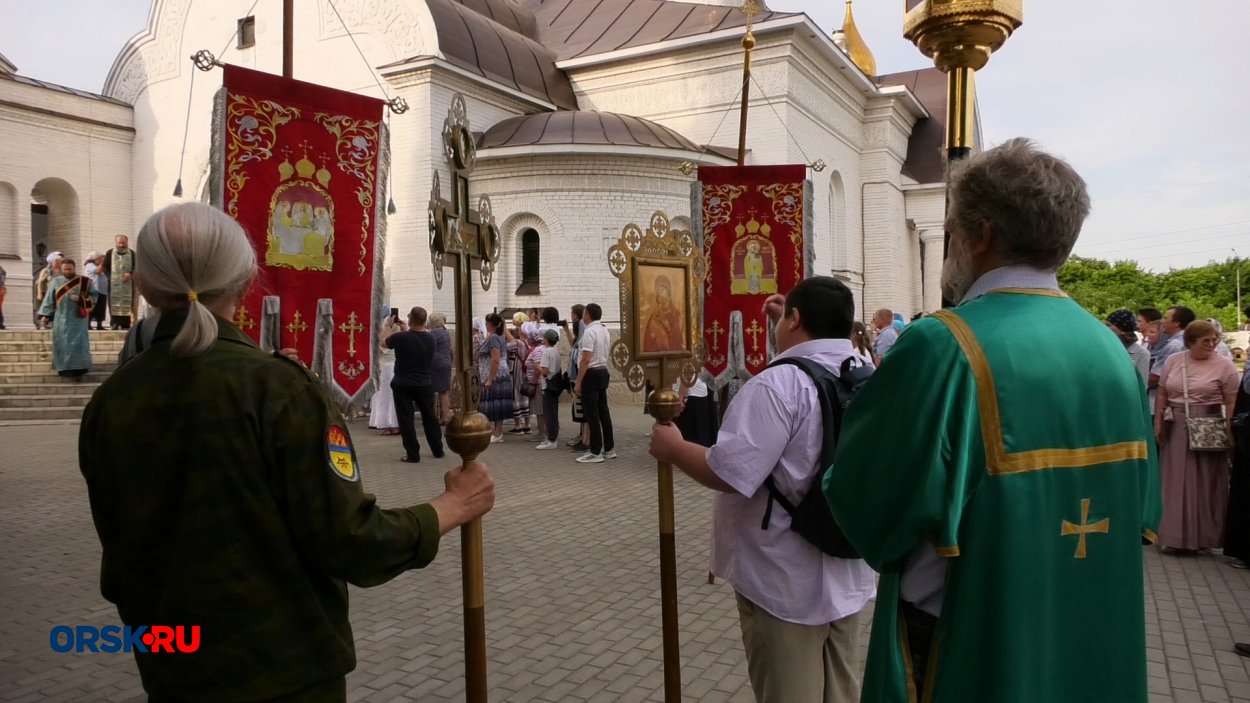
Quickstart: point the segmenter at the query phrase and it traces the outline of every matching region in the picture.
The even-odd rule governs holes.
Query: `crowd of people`
[[[1228,451],[1208,451],[1195,440],[1197,425],[1245,434],[1230,418],[1250,409],[1250,390],[1219,351],[1219,330],[1184,307],[1116,313],[1099,322],[1061,292],[1056,273],[1071,252],[1091,205],[1085,183],[1068,164],[1023,140],[1012,140],[952,168],[942,293],[959,304],[898,329],[893,311],[880,310],[866,326],[855,321],[855,297],[842,281],[817,275],[768,300],[762,311],[776,324],[777,359],[738,390],[720,425],[653,426],[649,452],[715,493],[710,570],[734,589],[751,687],[760,703],[928,701],[1145,702],[1147,689],[1143,543],[1158,542],[1169,554],[1218,548],[1243,562],[1249,507],[1244,483],[1228,484]],[[487,466],[475,462],[445,474],[445,491],[425,504],[385,510],[364,490],[347,423],[319,380],[288,356],[263,353],[228,321],[256,274],[256,255],[239,225],[218,210],[188,202],[155,213],[141,231],[140,291],[161,312],[151,345],[106,380],[84,412],[79,447],[95,525],[103,547],[101,589],[127,624],[195,621],[214,634],[214,644],[185,659],[135,652],[144,686],[154,699],[178,699],[189,689],[205,700],[345,700],[345,676],[355,663],[344,582],[371,587],[433,560],[441,535],[491,510],[495,488]],[[475,320],[468,354],[481,381],[479,408],[491,423],[493,443],[530,435],[542,450],[560,447],[560,400],[570,394],[577,462],[598,464],[617,456],[607,392],[610,337],[599,304],[589,303],[561,321],[556,307]],[[442,318],[416,306],[383,324],[388,382],[375,397],[375,428],[402,437],[404,462],[421,461],[417,412],[431,457],[440,455],[455,350]],[[677,385],[689,419],[715,406],[705,384]],[[830,403],[826,384],[871,364],[848,403]],[[866,667],[858,661],[864,609],[875,597]]]

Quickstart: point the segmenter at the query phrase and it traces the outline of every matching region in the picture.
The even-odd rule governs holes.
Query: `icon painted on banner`
[[[751,295],[772,294],[777,292],[777,273],[776,248],[769,240],[772,228],[768,223],[761,224],[753,216],[745,225],[739,224],[735,229],[738,238],[732,249],[732,272],[731,295]]]
[[[319,170],[306,154],[293,167],[287,158],[277,167],[281,182],[271,198],[266,265],[300,270],[331,271],[333,267],[334,223],[334,203],[327,190],[331,177],[330,171],[323,165]]]
[[[341,478],[350,481],[359,481],[359,476],[355,459],[350,441],[345,430],[337,426],[331,425],[327,432],[327,445],[330,467],[333,472]]]

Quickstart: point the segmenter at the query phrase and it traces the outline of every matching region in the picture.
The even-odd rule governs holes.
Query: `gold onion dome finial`
[[[871,77],[876,75],[877,68],[874,56],[856,27],[852,10],[852,0],[847,0],[843,26],[841,30],[833,33],[834,42],[843,49],[857,66],[867,75]]]

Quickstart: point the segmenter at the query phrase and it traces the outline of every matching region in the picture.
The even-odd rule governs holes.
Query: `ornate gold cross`
[[[1061,523],[1061,536],[1078,535],[1078,544],[1073,558],[1081,559],[1086,557],[1086,535],[1090,533],[1100,533],[1105,534],[1109,533],[1109,518],[1104,518],[1093,523],[1088,523],[1091,499],[1081,499],[1081,523],[1077,525],[1065,520]]]
[[[233,323],[240,329],[251,329],[255,327],[255,321],[249,317],[247,309],[243,306],[238,307]]]
[[[354,356],[356,352],[354,344],[355,334],[365,329],[358,321],[357,314],[353,311],[350,314],[347,322],[340,325],[340,330],[349,334],[349,343],[347,351],[350,356]]]
[[[489,289],[495,265],[499,258],[500,242],[488,196],[479,196],[475,210],[469,207],[469,177],[475,165],[476,143],[469,125],[464,97],[456,93],[443,127],[443,147],[452,179],[452,198],[448,200],[442,197],[438,171],[434,172],[433,185],[428,211],[431,254],[436,285],[442,287],[444,266],[452,267],[455,292],[455,361],[452,393],[456,411],[445,429],[448,447],[462,458],[466,466],[490,446],[491,425],[485,416],[476,411],[478,381],[471,357],[472,343],[472,268],[477,264],[483,289]],[[484,600],[483,536],[481,519],[476,519],[462,526],[462,588],[464,596],[466,702],[483,703],[487,700],[487,669]]]
[[[294,315],[293,321],[286,326],[286,331],[293,333],[293,340],[292,347],[298,347],[298,333],[308,329],[308,325],[302,321],[301,313],[297,310]]]
[[[712,336],[711,348],[713,352],[719,351],[719,345],[718,338],[726,331],[719,324],[719,320],[715,320],[708,329]]]
[[[766,332],[765,328],[760,327],[757,320],[753,320],[750,327],[746,328],[745,332],[751,335],[752,339],[752,351],[757,352],[759,351],[758,338],[760,334]]]

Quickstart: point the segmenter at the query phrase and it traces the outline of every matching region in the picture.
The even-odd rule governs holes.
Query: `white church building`
[[[656,209],[688,227],[693,175],[682,172],[681,163],[734,164],[746,17],[735,7],[669,0],[321,0],[299,0],[295,10],[294,75],[299,79],[382,98],[402,97],[412,109],[390,117],[392,170],[385,270],[389,305],[451,311],[451,286],[436,290],[430,261],[426,209],[436,168],[449,184],[439,135],[454,93],[465,95],[472,128],[481,134],[470,196],[489,193],[504,241],[491,291],[475,294],[476,315],[495,309],[601,302],[608,322],[617,319],[617,283],[606,266],[606,253],[627,223],[645,223]],[[186,197],[207,200],[212,99],[222,74],[198,72],[187,57],[204,48],[226,62],[273,73],[282,72],[282,3],[269,0],[153,0],[147,27],[121,48],[100,95],[28,78],[0,55],[0,262],[9,275],[5,313],[10,329],[31,326],[32,277],[42,253],[58,250],[75,259],[111,246],[114,234],[133,234],[150,213],[170,203],[179,178]],[[826,169],[808,169],[814,188],[815,274],[834,275],[852,286],[866,319],[879,306],[909,315],[938,308],[942,246],[945,77],[933,69],[881,76],[853,23],[848,2],[846,27],[831,34],[800,13],[767,12],[755,17],[746,163],[826,163]]]

